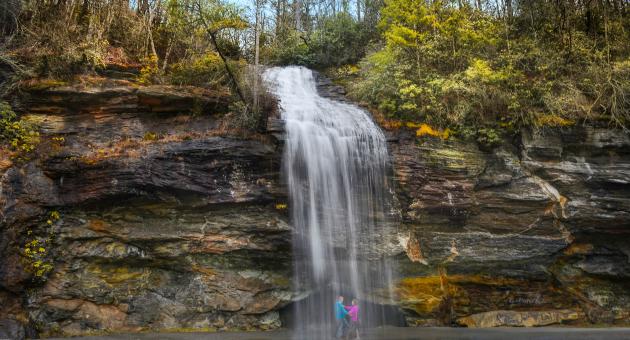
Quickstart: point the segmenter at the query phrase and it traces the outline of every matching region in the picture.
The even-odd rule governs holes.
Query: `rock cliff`
[[[272,138],[262,135],[244,138],[224,127],[222,122],[229,99],[225,93],[206,93],[198,89],[130,86],[106,84],[99,86],[66,86],[28,92],[19,100],[25,118],[40,125],[42,138],[37,157],[29,161],[10,165],[2,169],[0,198],[2,223],[0,281],[2,306],[1,318],[21,322],[30,333],[74,335],[106,330],[127,331],[199,328],[208,329],[266,329],[280,327],[279,310],[291,300],[290,279],[290,229],[287,223],[285,191],[279,183],[280,150]],[[27,258],[26,249],[44,249],[31,259]],[[48,263],[55,268],[38,276],[37,270]],[[51,221],[50,213],[59,215],[58,221]]]
[[[628,267],[628,212],[630,208],[630,138],[626,132],[605,129],[577,127],[538,133],[523,131],[514,144],[497,148],[490,152],[481,152],[477,146],[456,141],[426,140],[404,137],[391,144],[398,194],[402,209],[403,229],[408,232],[407,257],[400,260],[401,273],[400,305],[409,312],[409,322],[413,324],[432,324],[436,321],[479,326],[543,325],[562,321],[603,323],[628,322],[630,289],[627,283]],[[515,315],[510,310],[526,313]]]
[[[242,135],[223,125],[229,101],[225,93],[157,86],[144,87],[115,82],[96,85],[58,86],[30,89],[16,100],[24,117],[40,126],[43,138],[37,156],[27,161],[0,161],[0,311],[0,331],[19,335],[85,334],[103,331],[214,329],[267,329],[281,327],[280,312],[299,296],[291,292],[291,229],[286,210],[287,198],[280,176],[281,124],[270,124],[270,133]],[[537,133],[523,130],[516,138],[488,152],[473,143],[429,137],[418,138],[405,129],[388,132],[400,222],[398,239],[403,250],[394,255],[400,281],[396,288],[396,308],[404,314],[408,325],[535,326],[557,323],[596,324],[626,323],[630,315],[630,240],[630,136],[626,132],[605,128],[575,127]],[[341,91],[324,87],[322,91],[338,97]]]

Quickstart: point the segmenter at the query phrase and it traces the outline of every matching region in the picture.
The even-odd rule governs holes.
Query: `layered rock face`
[[[267,329],[281,327],[280,311],[301,296],[291,290],[291,229],[286,207],[288,200],[281,180],[282,124],[271,124],[268,134],[241,136],[223,125],[228,99],[225,93],[201,91],[193,88],[141,87],[115,82],[99,85],[69,86],[30,90],[19,101],[23,115],[40,126],[43,135],[38,156],[24,162],[0,162],[0,305],[0,330],[18,335],[85,334],[101,331]],[[408,325],[539,326],[557,323],[584,324],[622,324],[630,317],[630,237],[630,136],[625,132],[609,129],[578,127],[539,133],[525,132],[489,152],[470,142],[415,136],[412,131],[388,131],[400,225],[396,245],[383,245],[390,251],[403,248],[394,255],[398,277],[395,307],[404,314]],[[26,249],[37,254],[28,258]]]
[[[267,329],[280,327],[278,310],[291,300],[290,279],[290,231],[285,210],[275,207],[287,202],[279,182],[280,152],[272,138],[257,136],[247,139],[235,136],[221,124],[228,99],[225,94],[210,94],[160,87],[133,87],[110,84],[98,87],[63,87],[29,93],[21,101],[25,116],[40,126],[43,133],[38,158],[3,169],[0,194],[2,225],[0,280],[3,319],[12,319],[28,325],[27,333],[74,335],[106,330],[129,331],[197,328],[208,329]],[[52,264],[54,270],[37,273],[47,264]],[[30,259],[25,255],[32,251],[38,255]]]
[[[562,322],[624,323],[628,321],[630,291],[628,281],[630,186],[630,139],[628,133],[616,130],[577,127],[533,134],[526,130],[512,145],[508,144],[485,153],[473,144],[435,139],[419,141],[404,134],[391,144],[399,199],[402,207],[403,230],[407,232],[407,257],[400,260],[401,282],[399,289],[399,304],[409,312],[408,321],[412,324],[458,323],[469,326],[531,326]]]

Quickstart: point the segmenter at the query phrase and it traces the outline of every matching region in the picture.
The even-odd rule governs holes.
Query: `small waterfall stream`
[[[346,306],[356,297],[359,301],[363,327],[371,327],[382,312],[378,301],[391,299],[392,270],[383,255],[388,235],[386,228],[391,195],[387,172],[390,166],[384,134],[365,111],[355,106],[322,97],[318,94],[313,72],[302,67],[269,68],[263,76],[279,100],[287,135],[283,161],[285,178],[289,189],[291,216],[294,233],[293,246],[295,291],[306,298],[293,309],[293,325],[297,338],[327,339],[334,335],[335,323],[333,311],[336,296],[343,293]]]

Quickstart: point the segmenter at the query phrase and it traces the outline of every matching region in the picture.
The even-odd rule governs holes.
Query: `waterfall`
[[[374,303],[377,295],[387,299],[391,285],[391,267],[384,259],[383,252],[387,242],[387,210],[390,194],[387,173],[389,162],[385,136],[366,111],[352,105],[322,97],[318,94],[313,72],[303,67],[270,68],[263,76],[279,100],[286,131],[286,142],[283,158],[284,174],[290,197],[289,205],[293,229],[294,282],[296,293],[310,296],[296,306],[293,313],[296,338],[330,339],[334,334],[335,322],[333,312],[336,295],[344,294],[346,306],[356,297],[359,301],[363,326],[369,327],[382,311]]]

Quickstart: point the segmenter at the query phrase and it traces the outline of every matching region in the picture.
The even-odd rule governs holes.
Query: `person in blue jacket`
[[[336,338],[342,338],[348,326],[348,322],[345,316],[349,315],[345,308],[344,304],[343,306],[344,297],[340,295],[337,297],[337,301],[335,305],[335,317],[337,324],[336,334]]]

